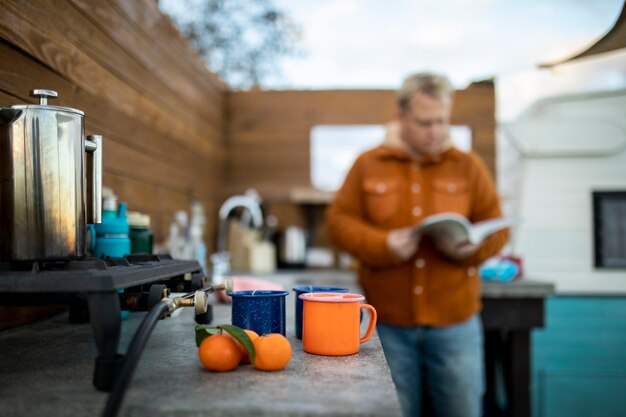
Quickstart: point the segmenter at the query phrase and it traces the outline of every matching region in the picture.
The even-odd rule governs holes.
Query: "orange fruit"
[[[219,372],[229,371],[235,369],[241,360],[242,355],[239,346],[231,337],[224,334],[217,334],[205,338],[201,343],[198,350],[199,359],[205,369],[212,371]]]
[[[242,354],[242,358],[240,363],[244,364],[248,364],[251,363],[250,360],[248,353],[244,346],[233,338],[236,342]],[[252,342],[260,336],[255,332],[256,331],[246,329],[242,330],[248,335]]]
[[[255,339],[253,342],[255,349],[255,360],[254,367],[259,370],[268,371],[274,371],[283,369],[289,363],[292,353],[292,349],[289,340],[281,334],[274,333],[261,336]]]

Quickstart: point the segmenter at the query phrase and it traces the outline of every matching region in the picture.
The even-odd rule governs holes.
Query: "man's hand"
[[[437,249],[442,253],[448,257],[455,260],[460,260],[468,257],[474,254],[478,251],[479,245],[472,244],[468,242],[458,244],[449,234],[440,234],[435,242]]]
[[[418,250],[421,237],[420,235],[415,233],[413,227],[408,227],[404,228],[396,229],[390,231],[387,236],[387,246],[390,252],[396,257],[401,260],[408,260]]]

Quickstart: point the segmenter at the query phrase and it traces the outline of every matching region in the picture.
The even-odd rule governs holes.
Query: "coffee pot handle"
[[[102,153],[103,139],[101,135],[88,135],[85,141],[85,151],[92,154],[90,171],[87,189],[87,223],[102,223]]]

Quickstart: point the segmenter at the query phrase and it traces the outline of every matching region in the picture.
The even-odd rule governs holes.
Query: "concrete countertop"
[[[241,273],[240,276],[253,276],[279,283],[290,290],[294,284],[299,285],[324,285],[346,287],[351,291],[360,293],[361,289],[354,271],[336,270],[281,270],[270,274],[253,274]],[[540,298],[549,296],[555,293],[554,284],[545,282],[537,281],[527,278],[523,278],[518,280],[508,282],[488,281],[482,281],[482,296],[485,298]]]
[[[291,290],[287,300],[287,333],[293,348],[293,359],[284,371],[269,373],[258,371],[247,365],[228,373],[211,373],[202,369],[197,358],[192,311],[188,309],[179,311],[175,316],[158,323],[131,382],[120,416],[328,416],[401,416],[400,407],[379,340],[376,335],[355,355],[343,357],[324,357],[303,353],[301,341],[294,337],[294,296]],[[9,415],[18,417],[35,415],[76,416],[99,415],[103,410],[108,394],[96,390],[92,384],[94,359],[97,354],[90,324],[69,324],[66,313],[48,320],[0,333],[0,416]],[[361,292],[353,271],[329,271],[293,270],[255,276],[279,283],[289,290],[297,285],[329,285],[346,287],[353,292]],[[521,280],[509,283],[489,282],[483,284],[483,296],[495,298],[545,297],[555,291],[551,284]],[[129,319],[123,322],[120,351],[124,352],[144,314],[132,313]],[[215,324],[230,323],[230,306],[214,304]]]
[[[132,381],[121,410],[120,416],[312,416],[401,416],[400,407],[379,340],[376,335],[362,346],[359,354],[342,357],[325,357],[303,353],[301,341],[294,337],[294,297],[291,291],[287,301],[287,335],[292,345],[293,355],[287,369],[277,372],[260,372],[247,365],[239,366],[234,372],[212,373],[202,369],[198,360],[194,336],[192,309],[179,310],[179,314],[158,323],[149,341]],[[102,412],[108,395],[92,387],[93,361],[97,353],[89,324],[70,324],[64,314],[45,321],[0,333],[0,416],[95,416]],[[120,352],[124,352],[144,314],[134,312],[123,324]],[[230,323],[230,306],[214,304],[215,324]]]

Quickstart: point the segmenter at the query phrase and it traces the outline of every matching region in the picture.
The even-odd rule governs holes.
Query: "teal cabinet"
[[[580,297],[559,296],[546,299],[546,327],[532,331],[532,368],[531,383],[532,413],[533,417],[626,417],[626,297]]]

